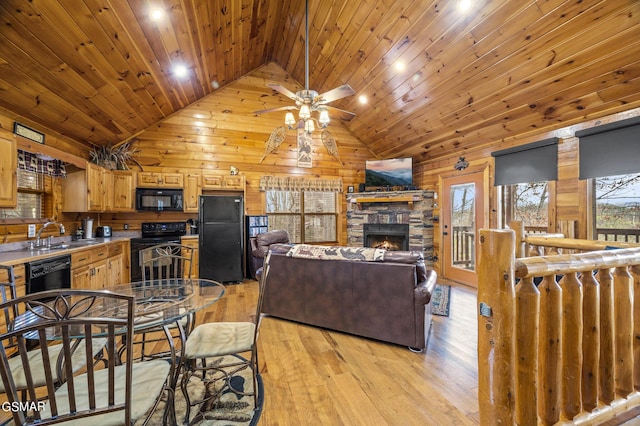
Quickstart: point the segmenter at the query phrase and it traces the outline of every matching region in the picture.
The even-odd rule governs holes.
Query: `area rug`
[[[431,300],[431,304],[432,314],[440,316],[449,316],[451,286],[447,285],[436,284],[432,296]]]
[[[264,390],[261,378],[258,374],[258,398],[257,407],[254,407],[254,396],[239,396],[226,388],[218,397],[208,400],[199,407],[191,407],[190,420],[192,425],[205,426],[235,425],[242,426],[253,426],[257,424],[262,410]],[[201,375],[193,375],[189,383],[189,394],[192,400],[202,397],[204,391],[208,396],[218,393],[222,381],[212,382],[206,388],[201,379]],[[253,388],[253,382],[251,370],[247,368],[233,376],[231,380],[235,388],[247,392],[251,392]],[[186,405],[179,380],[175,395],[176,415],[178,424],[184,424],[185,409]],[[161,401],[149,421],[149,425],[163,425],[163,417],[165,402]],[[227,357],[207,359],[207,365],[218,364]],[[210,371],[208,375],[214,374]]]

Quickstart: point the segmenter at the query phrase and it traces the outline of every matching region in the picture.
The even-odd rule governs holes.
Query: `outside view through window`
[[[511,185],[511,189],[513,212],[513,220],[522,221],[528,232],[547,232],[548,222],[548,186],[546,181],[544,182],[523,183]]]
[[[640,235],[640,174],[624,175],[604,177],[594,179],[595,191],[595,210],[597,239],[602,240],[618,241],[639,242],[638,235]]]

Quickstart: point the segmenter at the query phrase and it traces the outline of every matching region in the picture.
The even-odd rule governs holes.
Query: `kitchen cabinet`
[[[193,212],[197,213],[199,208],[198,203],[199,197],[202,193],[201,188],[201,178],[200,174],[194,173],[190,173],[185,175],[185,179],[183,207],[184,212]]]
[[[138,184],[139,187],[148,188],[184,188],[184,176],[182,173],[154,172],[139,172],[137,176]]]
[[[71,262],[72,266],[72,288],[77,289],[89,289],[98,290],[106,288],[129,281],[128,272],[128,263],[126,260],[128,253],[128,242],[123,241],[108,244],[93,248],[75,251],[71,253],[72,258]]]
[[[202,173],[202,183],[201,185],[203,190],[237,190],[244,191],[245,187],[245,176],[239,175],[227,175],[211,173]]]
[[[100,212],[104,210],[104,190],[105,184],[104,180],[105,170],[99,166],[92,163],[87,163],[87,169],[81,170],[67,174],[67,178],[63,182],[63,212]]]
[[[113,170],[111,171],[105,171],[105,182],[107,198],[105,204],[105,211],[124,212],[131,212],[135,211],[135,199],[136,177],[135,172],[127,170]]]
[[[17,204],[17,151],[15,135],[3,132],[0,135],[0,207],[7,207],[14,208]]]
[[[181,238],[181,244],[192,248],[193,252],[192,262],[191,269],[191,278],[198,278],[199,264],[199,254],[198,245],[199,243],[198,236],[189,236]]]

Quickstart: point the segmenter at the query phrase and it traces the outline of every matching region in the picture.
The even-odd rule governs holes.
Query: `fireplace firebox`
[[[380,248],[390,250],[401,250],[405,251],[409,250],[409,224],[363,224],[363,241],[365,247],[376,248]]]

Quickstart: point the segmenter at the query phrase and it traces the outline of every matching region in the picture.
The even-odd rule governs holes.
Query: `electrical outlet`
[[[128,230],[129,229],[129,225],[128,224],[124,224],[124,230]]]
[[[36,236],[36,225],[34,224],[29,224],[28,227],[28,237],[31,238],[32,238]]]

